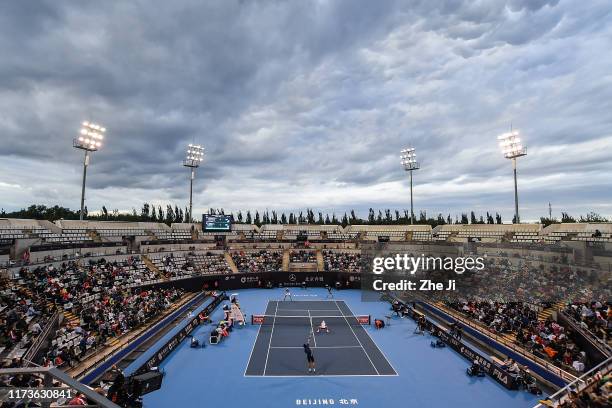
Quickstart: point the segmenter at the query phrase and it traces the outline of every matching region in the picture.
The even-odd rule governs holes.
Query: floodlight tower
[[[87,168],[89,164],[89,153],[96,151],[101,147],[106,129],[100,125],[86,121],[83,121],[78,137],[73,139],[73,147],[79,149],[84,150],[85,153],[83,165],[83,171],[82,188],[80,212],[79,218],[83,221],[84,215],[84,210],[85,192]]]
[[[420,166],[419,162],[416,161],[416,157],[415,148],[412,147],[401,150],[401,163],[403,166],[405,171],[409,172],[410,176],[410,202],[411,206],[410,211],[411,215],[410,220],[410,224],[414,224],[413,198],[413,178],[412,174],[414,170],[419,170]]]
[[[513,171],[514,175],[514,185],[515,207],[515,222],[520,224],[518,199],[517,176],[517,158],[523,156],[527,155],[527,149],[522,144],[519,136],[519,132],[515,130],[511,130],[511,131],[498,136],[499,143],[505,158],[512,160]]]
[[[189,223],[193,222],[192,211],[192,199],[193,181],[195,178],[195,169],[198,168],[203,159],[204,155],[204,149],[201,145],[189,144],[186,153],[186,157],[182,165],[191,169],[189,204]]]

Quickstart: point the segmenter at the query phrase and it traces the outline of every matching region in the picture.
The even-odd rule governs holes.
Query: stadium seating
[[[578,280],[585,276],[575,264],[572,249],[555,243],[570,242],[580,246],[582,241],[605,244],[610,232],[609,224],[555,225],[544,229],[538,224],[504,225],[445,225],[433,229],[427,225],[303,225],[256,225],[234,224],[232,233],[226,233],[227,245],[220,245],[215,239],[216,233],[203,233],[199,224],[117,223],[81,221],[61,221],[50,223],[43,221],[2,219],[0,225],[3,236],[18,235],[17,240],[32,240],[31,264],[21,268],[10,266],[6,276],[16,275],[0,291],[0,296],[4,295],[0,317],[12,316],[9,330],[3,332],[0,356],[11,360],[25,355],[37,340],[38,324],[57,309],[64,317],[64,323],[58,332],[52,334],[48,360],[68,369],[101,348],[105,347],[150,320],[135,309],[129,314],[107,303],[121,293],[122,302],[142,301],[159,314],[176,301],[176,296],[154,292],[150,302],[134,295],[151,284],[171,285],[178,280],[194,280],[197,276],[284,271],[360,273],[362,258],[360,245],[388,237],[394,246],[408,245],[410,251],[428,241],[427,251],[448,247],[432,241],[443,241],[488,255],[486,270],[477,276],[471,301],[480,305],[479,312],[467,316],[487,331],[497,334],[540,359],[575,373],[589,368],[574,341],[552,338],[562,333],[571,339],[568,329],[552,319],[552,313],[531,315],[525,325],[517,325],[509,303],[490,308],[478,301],[492,291],[502,298],[523,297],[526,304],[542,296],[557,294],[559,277],[576,274]],[[605,321],[586,319],[574,309],[567,309],[566,314],[599,339],[609,339],[609,313]],[[5,301],[7,297],[22,299],[26,305],[34,305],[34,313]],[[593,268],[607,260],[605,249],[589,266]],[[12,237],[0,261],[14,254]],[[310,243],[293,241],[304,234]],[[546,246],[547,238],[555,236],[552,246]],[[481,243],[474,246],[461,245],[470,241]],[[136,236],[138,240],[122,240],[126,236]],[[595,307],[601,315],[603,307]]]
[[[427,225],[350,225],[345,228],[345,232],[348,234],[365,241],[377,241],[381,237],[388,237],[390,241],[406,241],[410,240],[419,241],[427,241],[431,240],[432,232],[431,226]]]
[[[600,341],[605,342],[608,346],[612,346],[612,303],[607,304],[597,301],[583,303],[573,302],[567,304],[562,312],[571,319],[583,330],[587,332],[592,336]]]
[[[361,255],[358,251],[350,252],[341,252],[339,251],[323,250],[324,267],[325,271],[345,271],[353,273],[361,273]]]
[[[216,254],[209,252],[203,253],[185,252],[178,252],[174,253],[149,255],[151,261],[160,272],[167,278],[173,278],[190,276],[194,275],[221,274],[230,273],[230,269],[222,254]]]
[[[598,224],[576,223],[570,224],[553,224],[545,228],[542,232],[543,240],[547,243],[556,243],[560,241],[577,241],[600,242],[612,242],[612,224]]]
[[[545,228],[540,224],[457,224],[441,225],[432,229],[429,225],[349,225],[345,227],[338,225],[329,225],[295,224],[291,225],[267,224],[260,227],[250,224],[233,224],[231,232],[203,232],[199,223],[175,223],[169,226],[162,223],[59,220],[54,223],[46,221],[30,220],[0,219],[0,247],[9,247],[15,239],[32,239],[37,240],[33,245],[56,245],[77,246],[81,244],[94,244],[98,242],[122,242],[123,237],[134,236],[151,243],[155,241],[172,242],[214,242],[216,236],[224,235],[228,241],[237,242],[242,240],[253,241],[294,241],[299,237],[304,237],[310,242],[325,241],[355,241],[374,242],[387,239],[392,242],[421,241],[502,243],[523,244],[534,244],[538,243],[555,244],[566,241],[577,241],[599,243],[612,243],[612,224],[589,224],[585,223],[565,224],[553,224]]]
[[[464,242],[476,241],[486,243],[512,242],[513,243],[531,243],[539,241],[539,233],[541,230],[541,225],[537,224],[472,224],[468,225],[454,224],[452,225],[444,225],[434,228],[433,233],[433,239],[437,241]]]
[[[62,231],[53,224],[47,221],[30,220],[22,219],[0,219],[0,246],[10,244],[13,239],[38,239],[45,243],[52,243],[56,242],[65,243],[72,243],[81,241],[80,237],[76,234],[63,234]]]
[[[23,356],[56,308],[64,315],[64,324],[52,340],[48,359],[58,366],[77,361],[76,356],[82,356],[85,351],[103,343],[109,336],[117,336],[142,323],[156,311],[167,307],[181,296],[183,292],[171,291],[156,291],[129,295],[127,289],[156,279],[154,272],[148,269],[138,256],[124,256],[109,262],[102,258],[82,263],[68,262],[57,265],[50,264],[21,269],[14,281],[2,282],[0,293],[2,300],[0,314],[7,323],[1,334],[0,355],[6,360],[18,359]],[[140,302],[144,302],[143,309],[135,309],[131,315],[127,310]],[[94,310],[92,318],[88,320],[88,310]],[[141,310],[145,310],[144,315],[139,317]],[[126,296],[123,301],[117,296]]]
[[[316,253],[314,251],[300,250],[292,250],[290,253],[290,262],[295,263],[317,263]]]
[[[483,325],[488,330],[499,335],[510,334],[515,338],[515,343],[529,351],[538,357],[548,360],[553,364],[575,373],[584,372],[587,361],[587,355],[578,347],[571,331],[551,319],[544,320],[538,319],[538,310],[528,304],[517,302],[504,303],[489,301],[466,300],[457,302],[450,302],[448,305],[465,316]]]
[[[273,272],[282,270],[282,258],[283,254],[279,251],[260,250],[258,251],[232,251],[231,256],[239,272],[244,273]]]

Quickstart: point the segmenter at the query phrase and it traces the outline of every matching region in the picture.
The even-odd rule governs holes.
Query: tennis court
[[[295,374],[272,376],[270,371],[276,363],[268,363],[269,367],[263,377],[263,367],[271,337],[276,345],[277,334],[287,332],[277,323],[271,336],[271,325],[248,325],[234,330],[230,336],[219,344],[197,349],[190,347],[189,340],[179,344],[159,368],[165,372],[162,390],[145,395],[145,408],[192,407],[207,404],[246,407],[286,408],[326,399],[336,401],[331,406],[341,407],[341,400],[357,400],[358,406],[369,407],[405,405],[427,407],[468,407],[475,408],[494,407],[498,408],[533,407],[540,397],[529,393],[507,390],[490,377],[478,378],[466,376],[466,368],[471,363],[450,348],[440,349],[430,347],[431,336],[414,334],[415,324],[411,319],[396,319],[383,330],[375,330],[373,325],[364,325],[355,332],[361,338],[371,336],[399,375],[376,375],[375,370],[373,375],[322,375],[326,364],[346,364],[346,358],[325,362],[318,349],[313,349],[317,365],[317,375],[307,374],[305,355],[301,348],[307,336],[302,318],[302,326],[292,347],[300,347],[296,352]],[[336,311],[342,308],[348,316],[355,314],[371,314],[372,318],[382,318],[389,313],[389,304],[385,302],[363,302],[361,291],[346,290],[334,293],[338,302],[335,310],[326,300],[327,290],[309,287],[307,291],[293,291],[294,305],[284,306],[291,302],[279,303],[279,315],[308,315],[308,311],[316,315],[342,315]],[[284,289],[252,289],[239,291],[240,306],[250,316],[258,313],[274,315],[277,299],[282,299]],[[203,342],[208,341],[211,325],[201,325],[192,334]],[[245,367],[250,359],[263,358],[259,371],[254,370],[245,376]],[[224,317],[220,307],[210,317],[216,322]],[[316,338],[318,346],[327,346],[326,340],[322,334]],[[336,322],[329,322],[333,334],[338,330]],[[260,343],[257,352],[253,346],[257,339]],[[229,390],[216,394],[210,390]],[[357,364],[357,358],[352,357],[351,364]],[[361,341],[367,351],[371,351],[368,346]],[[272,357],[277,349],[271,349]],[[262,339],[269,341],[261,345]],[[345,302],[350,308],[344,309]]]
[[[321,301],[305,300],[301,301],[269,301],[264,314],[253,316],[253,323],[260,326],[245,372],[245,376],[287,377],[292,376],[395,376],[397,373],[380,349],[375,343],[363,326],[370,323],[369,316],[355,316],[344,301]],[[302,347],[309,337],[316,363],[317,370],[315,374],[307,374],[306,357]],[[323,319],[329,328],[329,333],[324,331],[316,332]]]

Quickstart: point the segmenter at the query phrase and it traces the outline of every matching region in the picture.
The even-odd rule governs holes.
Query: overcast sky
[[[308,207],[341,213],[353,207],[364,216],[368,208],[409,208],[409,180],[399,163],[399,150],[414,145],[422,168],[415,173],[415,210],[455,215],[468,210],[497,210],[509,221],[513,213],[512,166],[499,152],[496,137],[513,126],[521,132],[529,154],[519,160],[519,195],[523,221],[546,215],[551,201],[554,215],[592,211],[612,216],[612,4],[610,0],[412,1],[134,1],[96,2],[8,0],[0,2],[0,206],[12,211],[34,203],[79,208],[83,152],[70,147],[82,120],[97,121],[108,128],[105,144],[92,158],[87,181],[88,210],[140,208],[143,202],[188,204],[189,173],[181,164],[187,144],[194,141],[205,146],[206,155],[194,185],[194,215],[207,208],[292,210]]]

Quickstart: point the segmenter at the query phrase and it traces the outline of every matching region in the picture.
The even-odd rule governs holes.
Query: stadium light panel
[[[205,150],[202,146],[198,145],[189,144],[186,153],[186,157],[182,164],[186,167],[197,168],[203,160],[204,156],[204,152]]]
[[[102,142],[104,138],[104,133],[106,132],[106,128],[94,123],[87,121],[82,121],[82,126],[79,132],[79,137],[73,139],[73,147],[76,148],[91,152],[98,150],[102,146]]]
[[[187,148],[185,160],[183,160],[183,166],[187,167],[191,169],[190,185],[189,202],[189,217],[188,221],[193,223],[192,210],[193,186],[193,181],[195,178],[195,169],[199,167],[204,158],[204,154],[205,150],[201,145],[197,145],[190,143]]]
[[[401,149],[400,162],[406,171],[411,171],[416,170],[420,168],[420,166],[417,160],[416,155],[415,148],[407,148],[402,150]]]
[[[512,130],[497,137],[501,151],[505,158],[512,160],[514,181],[515,214],[515,222],[520,223],[518,196],[517,169],[517,158],[523,156],[527,155],[527,148],[524,146],[520,137],[520,133],[516,130]]]
[[[81,124],[81,128],[79,131],[79,136],[73,139],[73,147],[79,149],[84,150],[85,154],[83,164],[83,174],[81,199],[80,220],[83,220],[84,214],[85,187],[86,183],[87,168],[89,164],[89,154],[100,149],[103,141],[106,128],[98,124],[88,121],[83,121]]]
[[[403,167],[405,171],[409,172],[410,177],[410,198],[411,212],[410,223],[413,224],[414,222],[413,197],[413,183],[412,172],[420,168],[420,165],[416,157],[416,150],[413,146],[402,150],[401,149],[400,162]]]
[[[526,149],[521,142],[521,139],[518,131],[514,130],[512,131],[498,136],[499,144],[501,151],[505,158],[509,159],[513,159],[518,157],[525,156],[527,153]]]

